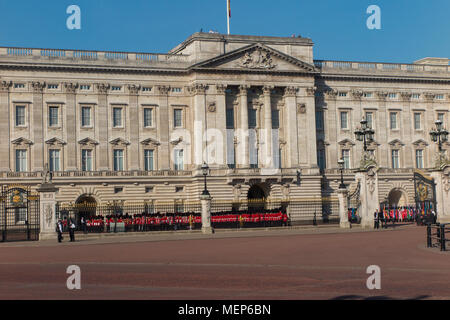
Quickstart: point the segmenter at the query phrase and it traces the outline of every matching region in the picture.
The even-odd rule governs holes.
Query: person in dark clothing
[[[69,229],[70,241],[73,242],[75,241],[75,225],[72,220],[70,220],[69,225]]]
[[[61,220],[58,220],[57,224],[56,229],[58,236],[58,242],[61,242],[63,239],[62,232],[63,234],[63,228]]]

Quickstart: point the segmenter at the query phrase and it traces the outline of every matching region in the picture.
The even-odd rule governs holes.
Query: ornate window
[[[414,129],[416,130],[420,130],[422,129],[421,122],[421,115],[422,117],[421,113],[417,112],[415,112],[414,115]]]
[[[15,125],[18,126],[26,126],[26,106],[24,105],[16,105],[15,108]]]
[[[48,126],[51,127],[55,127],[59,125],[59,107],[57,106],[49,106],[48,111]]]
[[[121,107],[114,107],[113,110],[113,127],[115,128],[119,128],[123,127],[123,108]]]
[[[82,149],[81,152],[81,167],[82,171],[92,171],[93,169],[92,154],[92,150],[90,149]]]
[[[348,129],[348,113],[347,111],[343,111],[341,112],[340,113],[340,126],[342,130]]]
[[[174,126],[175,128],[179,128],[183,127],[183,110],[178,108],[175,108],[173,113],[174,117],[173,122],[174,120]]]
[[[113,159],[114,171],[123,171],[124,169],[124,153],[123,149],[117,149],[113,150]]]
[[[391,150],[391,160],[392,168],[395,169],[399,168],[400,167],[399,150],[395,149],[393,150]]]
[[[373,113],[374,112],[366,112],[365,114],[365,118],[367,122],[367,127],[370,128],[374,128]]]
[[[18,172],[26,172],[27,170],[27,150],[25,149],[16,149],[15,152],[15,171]]]
[[[153,108],[145,108],[143,109],[144,123],[144,127],[148,128],[149,127],[153,127]]]
[[[49,152],[49,170],[52,171],[60,171],[60,150],[52,149],[50,149]]]
[[[174,152],[174,170],[184,170],[184,160],[183,149],[175,149]]]
[[[154,169],[154,150],[152,149],[146,149],[148,150],[144,150],[144,167],[145,171],[153,171]]]
[[[398,129],[398,125],[397,121],[398,113],[396,112],[390,112],[390,128],[391,130],[395,130]]]
[[[424,168],[423,154],[423,150],[421,149],[417,149],[415,152],[416,168],[420,169]]]
[[[89,106],[82,106],[81,109],[81,126],[84,127],[92,127],[92,108]]]
[[[344,162],[344,169],[350,169],[350,150],[346,149],[343,149],[342,152],[342,158]]]

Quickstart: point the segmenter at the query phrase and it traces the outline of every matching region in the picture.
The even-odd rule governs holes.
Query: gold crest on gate
[[[22,193],[18,190],[14,190],[12,194],[10,199],[11,203],[15,206],[19,206],[23,205],[23,197]]]

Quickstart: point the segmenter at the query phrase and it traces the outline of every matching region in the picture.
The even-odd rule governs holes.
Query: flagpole
[[[227,2],[227,30],[229,36],[230,34],[230,0],[226,0]]]

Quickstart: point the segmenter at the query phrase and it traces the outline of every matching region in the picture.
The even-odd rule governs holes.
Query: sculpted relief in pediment
[[[244,56],[239,60],[238,65],[243,68],[254,69],[272,69],[276,67],[276,64],[274,63],[270,53],[259,49],[252,52],[246,52]]]

